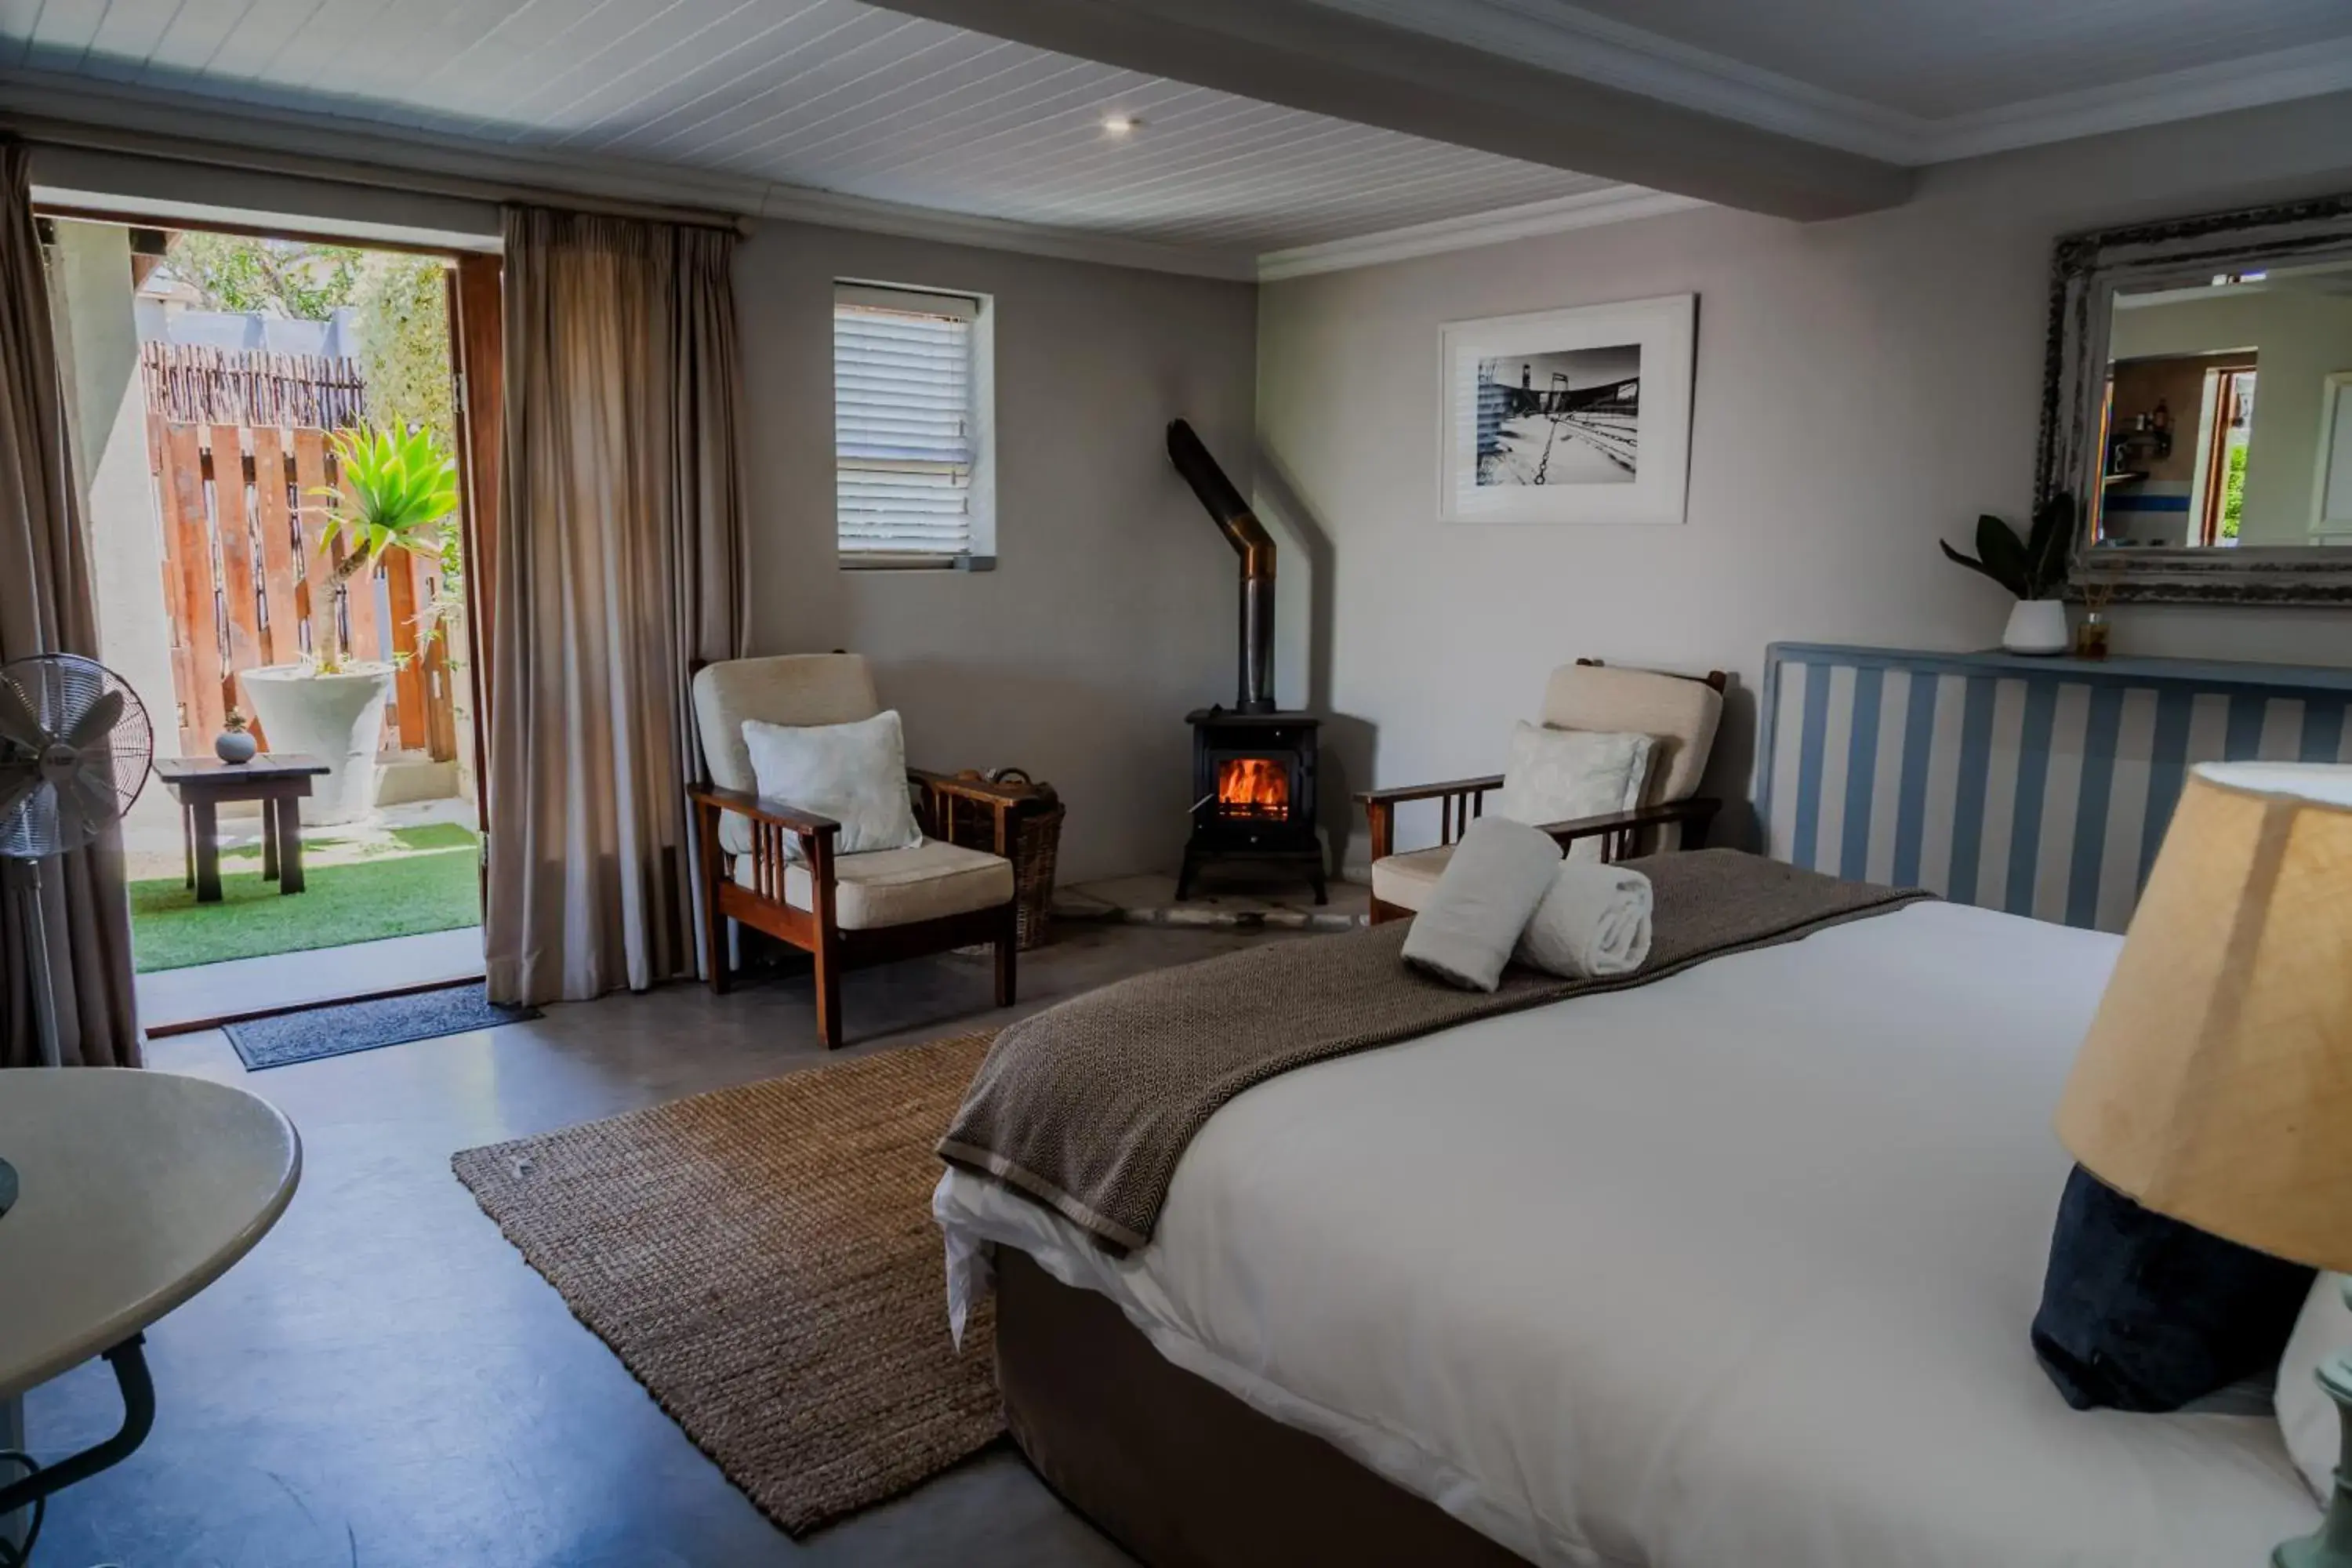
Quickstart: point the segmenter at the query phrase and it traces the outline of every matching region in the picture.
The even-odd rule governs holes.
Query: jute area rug
[[[940,1168],[934,1151],[992,1036],[977,1033],[696,1097],[583,1126],[456,1154],[453,1168],[507,1237],[688,1435],[768,1516],[795,1537],[905,1490],[984,1447],[1005,1429],[992,1370],[992,1316],[978,1313],[959,1355],[947,1330],[942,1241],[929,1207]]]

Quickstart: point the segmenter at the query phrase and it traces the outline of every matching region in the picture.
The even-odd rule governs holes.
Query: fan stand
[[[0,879],[5,879],[18,897],[26,937],[26,953],[36,983],[31,986],[40,1065],[49,1067],[62,1065],[41,895],[40,861],[29,860],[0,860]],[[0,1157],[0,1217],[4,1217],[18,1200],[21,1189],[15,1168]]]
[[[21,910],[30,971],[38,980],[31,986],[40,1065],[52,1068],[63,1065],[46,930],[46,911],[42,893],[41,859],[7,860],[0,859],[0,868],[14,887]],[[8,1205],[0,1201],[0,1212]]]
[[[41,897],[40,861],[0,861],[0,872],[19,896],[26,936],[27,955],[37,981],[32,988],[41,1065],[54,1067],[61,1063]],[[0,1157],[0,1217],[4,1217],[18,1200],[20,1189],[16,1169]]]

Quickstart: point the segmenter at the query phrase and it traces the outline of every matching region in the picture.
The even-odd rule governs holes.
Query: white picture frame
[[[1440,520],[1449,523],[1682,524],[1685,517],[1697,296],[1682,294],[1444,324],[1441,330]]]

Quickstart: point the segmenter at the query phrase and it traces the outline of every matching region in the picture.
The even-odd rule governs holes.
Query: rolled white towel
[[[1563,862],[1517,943],[1514,957],[1520,963],[1573,979],[1600,978],[1631,973],[1645,960],[1652,942],[1654,895],[1650,881],[1643,873],[1613,865],[1572,859]]]
[[[1550,887],[1553,869],[1562,861],[1559,846],[1539,829],[1495,816],[1472,821],[1408,932],[1401,951],[1404,963],[1465,989],[1493,993],[1521,934]]]

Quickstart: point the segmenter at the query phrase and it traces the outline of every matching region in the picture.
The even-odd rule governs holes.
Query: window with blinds
[[[983,302],[971,297],[844,283],[836,286],[834,327],[838,551],[844,565],[969,565],[993,556],[988,489]]]

